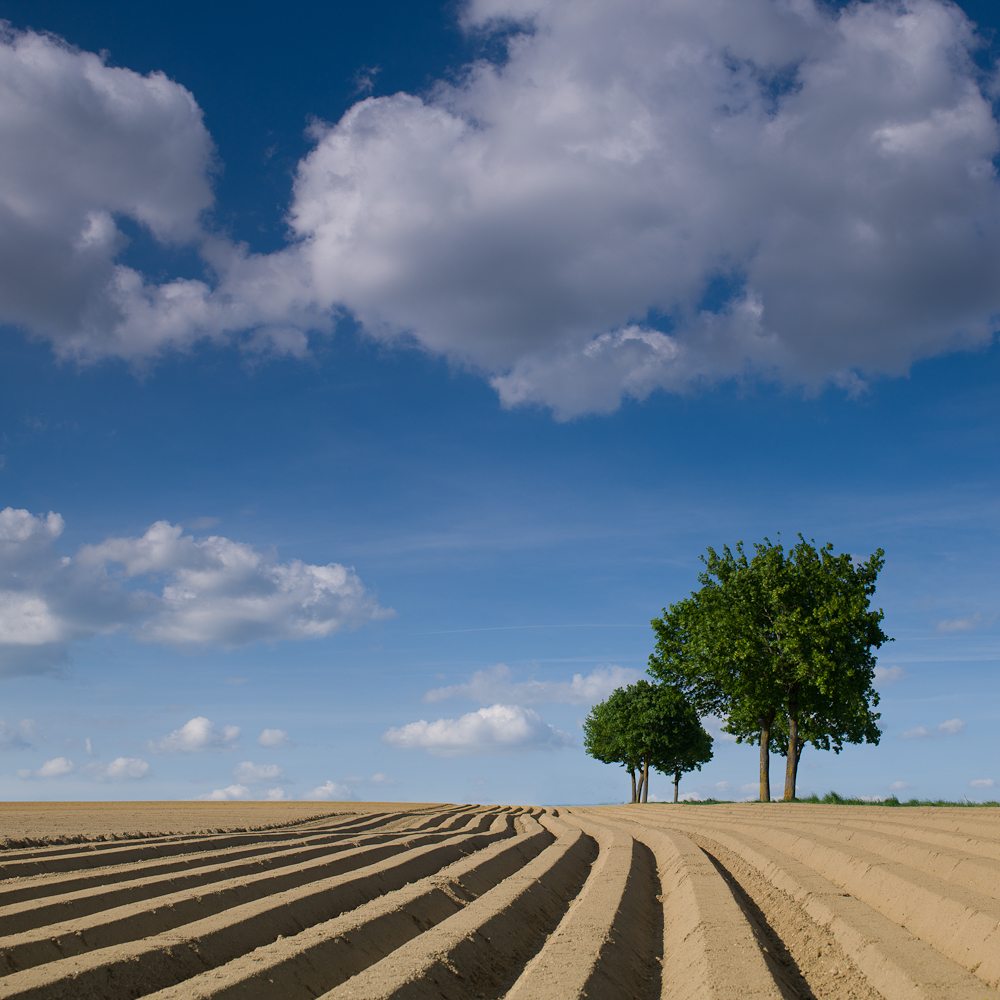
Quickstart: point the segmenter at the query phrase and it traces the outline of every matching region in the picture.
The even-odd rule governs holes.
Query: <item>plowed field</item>
[[[388,807],[378,811],[330,814],[273,830],[167,836],[7,850],[0,854],[0,996],[39,1000],[154,997],[158,1000],[272,1000],[413,998],[551,1000],[558,998],[848,998],[1000,1000],[1000,810],[932,810],[794,805],[648,806],[557,809],[464,806]]]

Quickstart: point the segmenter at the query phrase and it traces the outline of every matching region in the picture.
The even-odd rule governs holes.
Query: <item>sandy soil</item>
[[[86,805],[11,804],[0,812],[8,830],[19,820],[41,836],[113,830],[192,831],[182,835],[14,849],[0,853],[0,997],[45,1000],[148,997],[158,1000],[443,1000],[656,1000],[812,1000],[1000,1000],[1000,811],[791,805],[685,806],[662,805],[556,809],[368,803],[155,803]]]
[[[138,802],[0,802],[0,847],[8,846],[11,841],[114,837],[138,833],[145,835],[174,833],[185,834],[206,831],[257,828],[289,823],[319,816],[350,812],[368,812],[421,808],[423,804],[354,802],[197,802],[150,801]]]

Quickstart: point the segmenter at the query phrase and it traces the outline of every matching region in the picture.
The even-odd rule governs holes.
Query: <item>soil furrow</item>
[[[888,1000],[925,998],[939,1000],[1000,1000],[1000,993],[987,987],[973,975],[859,899],[855,898],[799,860],[752,834],[732,829],[731,824],[707,822],[691,824],[685,821],[682,830],[717,857],[720,847],[728,849],[757,871],[772,885],[796,901],[814,922],[830,931],[846,954],[874,988]]]
[[[506,995],[507,1000],[569,1000],[583,996],[597,1000],[617,1000],[622,997],[659,996],[662,929],[662,913],[657,920],[659,888],[655,862],[649,849],[623,830],[595,822],[591,817],[563,813],[566,822],[579,827],[599,843],[599,853],[584,886],[539,953],[535,955]]]
[[[358,848],[245,878],[223,879],[206,886],[170,893],[137,903],[120,906],[88,916],[0,938],[0,950],[7,973],[19,971],[56,959],[155,935],[240,905],[363,868],[423,845],[447,842],[447,834],[432,832],[403,837],[389,844]],[[469,821],[464,836],[474,833],[490,822],[494,814],[484,814]]]
[[[293,937],[274,942],[183,983],[148,996],[145,1000],[308,1000],[331,989],[379,961],[410,940],[455,913],[528,863],[555,838],[536,823],[533,831],[493,845],[422,880],[368,902],[352,912],[309,928]]]
[[[527,866],[451,917],[407,943],[382,960],[322,996],[322,1000],[387,1000],[393,998],[412,1000],[478,1000],[500,996],[557,923],[584,880],[596,853],[596,844],[578,829],[569,829]]]
[[[407,851],[357,871],[316,881],[251,902],[234,905],[210,916],[146,938],[56,960],[0,979],[0,998],[30,998],[34,1000],[83,1000],[87,998],[134,998],[183,981],[210,968],[218,967],[257,947],[291,935],[353,909],[413,881],[435,874],[440,868],[513,833],[507,817],[500,816],[490,832],[476,834],[460,833],[445,841]]]

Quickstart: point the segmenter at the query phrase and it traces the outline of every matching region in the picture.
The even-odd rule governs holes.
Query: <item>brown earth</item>
[[[278,826],[337,813],[405,810],[430,805],[421,803],[266,801],[243,802],[237,801],[209,802],[140,801],[136,802],[0,802],[0,850],[27,840],[57,842],[78,838],[92,840],[140,835],[186,834],[209,831],[240,830]]]
[[[83,803],[0,807],[4,830],[32,830],[38,839],[144,831],[147,837],[10,849],[0,852],[0,998],[63,1000],[148,997],[158,1000],[439,1000],[507,997],[511,1000],[734,1000],[738,998],[864,1000],[1000,1000],[1000,810],[790,805],[664,805],[555,809],[373,803]]]

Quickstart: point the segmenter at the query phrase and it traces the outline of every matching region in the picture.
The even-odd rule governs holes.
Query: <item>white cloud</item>
[[[0,510],[0,674],[37,673],[58,667],[66,658],[66,643],[128,628],[138,640],[190,648],[213,644],[230,647],[253,642],[318,638],[394,614],[380,607],[352,570],[338,564],[312,565],[296,560],[282,563],[248,545],[217,536],[197,539],[165,521],[155,523],[140,538],[111,537],[97,545],[83,545],[73,557],[61,557],[55,545],[65,525],[57,513],[35,516],[24,510]]]
[[[813,386],[828,380],[856,392],[865,373],[903,374],[915,359],[990,341],[1000,298],[994,277],[1000,254],[1000,194],[993,165],[1000,143],[988,91],[997,84],[971,58],[978,41],[959,6],[939,0],[832,5],[806,0],[676,0],[474,0],[462,9],[465,28],[482,33],[530,22],[533,30],[510,35],[503,65],[481,62],[420,98],[403,93],[360,101],[335,124],[312,127],[313,149],[298,166],[289,217],[293,241],[278,253],[255,256],[198,227],[210,194],[211,144],[191,95],[161,75],[142,77],[38,35],[7,35],[0,62],[0,105],[14,109],[0,123],[0,207],[8,236],[0,244],[0,317],[49,338],[64,356],[144,358],[202,337],[239,342],[246,350],[303,354],[310,330],[330,330],[345,308],[377,339],[405,338],[487,374],[506,405],[541,403],[563,418],[614,409],[621,400],[755,372]],[[115,216],[135,218],[161,240],[187,240],[199,248],[212,278],[155,285],[113,261],[121,245]],[[650,315],[665,317],[667,333],[651,328]]]
[[[369,780],[373,784],[385,787],[393,786],[397,784],[397,782],[382,772],[374,773]]]
[[[969,783],[972,788],[992,788],[997,786],[996,780],[991,778],[986,778],[984,779],[974,779]]]
[[[917,739],[938,738],[950,735],[956,735],[964,731],[966,725],[963,720],[956,718],[940,723],[936,731],[931,731],[923,726],[913,728],[902,733],[899,738],[906,739]]]
[[[588,675],[575,674],[570,682],[536,681],[513,682],[510,668],[501,663],[474,673],[468,682],[431,690],[422,699],[429,704],[449,699],[467,699],[486,705],[501,703],[525,705],[548,703],[561,703],[590,706],[606,698],[615,688],[625,686],[642,676],[633,669],[614,666],[596,668]]]
[[[985,620],[981,613],[978,612],[970,616],[962,617],[950,620],[943,620],[938,622],[936,626],[937,630],[944,633],[948,633],[966,631],[970,631],[985,624],[992,624],[995,616]]]
[[[267,790],[265,794],[265,799],[268,801],[283,801],[290,800],[291,796],[286,793],[285,790],[279,787],[275,787]]]
[[[889,684],[909,676],[907,672],[899,665],[895,665],[887,667],[876,666],[874,671],[876,682]]]
[[[351,794],[351,790],[347,785],[328,780],[328,781],[302,796],[304,800],[342,800],[350,798]]]
[[[97,761],[92,762],[85,766],[85,771],[93,778],[100,781],[107,780],[113,781],[141,779],[147,775],[150,769],[149,763],[139,758],[132,758],[118,757],[107,764]]]
[[[36,738],[34,719],[23,719],[13,725],[8,725],[4,719],[0,717],[0,751],[26,749],[31,747],[32,740]]]
[[[256,742],[261,746],[273,749],[288,747],[294,745],[286,731],[279,729],[264,729],[257,738]]]
[[[225,726],[217,731],[206,717],[195,717],[176,730],[156,741],[149,740],[148,745],[150,751],[157,753],[192,753],[208,751],[227,751],[237,749],[241,730],[238,726]]]
[[[915,787],[913,784],[908,782],[899,780],[890,783],[889,788],[894,791],[897,791],[911,789]]]
[[[36,770],[22,769],[17,772],[19,777],[24,778],[34,777],[43,778],[59,777],[72,773],[76,770],[76,765],[68,758],[60,756],[46,761]]]
[[[197,800],[206,801],[217,801],[240,800],[250,799],[252,796],[249,788],[244,785],[238,784],[234,784],[224,788],[216,789],[209,793],[205,793],[196,797]]]
[[[248,761],[243,761],[234,768],[233,775],[238,783],[250,785],[287,780],[284,771],[280,766],[272,764],[258,765]]]
[[[440,719],[432,723],[422,720],[397,728],[391,728],[382,735],[382,739],[391,745],[405,749],[423,748],[437,756],[452,756],[504,752],[532,749],[552,749],[574,744],[571,736],[544,722],[534,710],[515,705],[496,704],[454,719]]]

